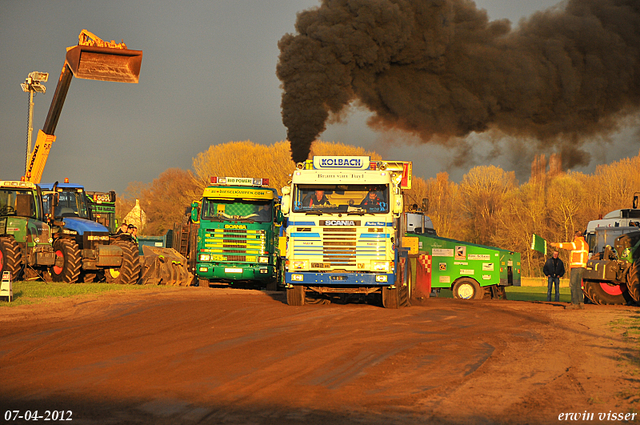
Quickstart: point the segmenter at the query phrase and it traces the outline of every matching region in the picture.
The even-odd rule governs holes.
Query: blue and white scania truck
[[[408,304],[411,290],[409,264],[406,260],[408,249],[401,249],[401,228],[399,224],[403,211],[403,190],[411,187],[411,162],[391,161],[373,161],[367,156],[348,156],[342,157],[316,156],[312,159],[296,165],[290,185],[282,188],[282,212],[288,219],[286,231],[286,262],[285,283],[288,305],[304,305],[307,294],[327,295],[344,294],[380,294],[384,307],[395,308]]]

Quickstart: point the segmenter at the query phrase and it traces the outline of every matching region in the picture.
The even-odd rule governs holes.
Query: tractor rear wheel
[[[140,263],[138,247],[134,242],[120,239],[112,242],[120,247],[123,253],[121,266],[118,268],[113,268],[105,270],[105,278],[108,283],[117,284],[137,284],[140,277],[141,267]]]
[[[50,271],[53,281],[59,282],[74,283],[78,281],[80,275],[82,263],[81,253],[77,244],[72,239],[58,239],[53,243],[54,252],[56,257],[55,264],[51,267]]]
[[[583,289],[585,294],[594,304],[605,305],[626,305],[630,297],[626,285],[611,284],[607,282],[585,280],[583,283]]]
[[[475,279],[464,277],[455,281],[452,291],[453,293],[453,297],[457,299],[463,299],[467,300],[472,299],[483,299],[485,293],[484,289],[480,287],[479,283]]]
[[[305,302],[306,292],[304,286],[300,285],[296,285],[290,288],[287,288],[286,292],[287,296],[287,304],[293,306],[303,306]]]
[[[0,237],[0,277],[4,271],[9,271],[11,275],[11,280],[14,281],[18,280],[21,276],[23,271],[22,256],[22,252],[16,241],[11,237]]]
[[[630,297],[636,302],[640,302],[640,261],[636,260],[629,271],[627,278],[627,287]]]

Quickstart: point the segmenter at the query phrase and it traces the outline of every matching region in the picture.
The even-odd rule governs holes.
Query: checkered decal
[[[417,263],[416,278],[414,296],[417,298],[429,298],[431,290],[432,257],[427,254],[420,254],[417,259]]]
[[[431,273],[432,260],[430,255],[425,254],[421,254],[418,258],[419,263],[423,266],[427,273]]]

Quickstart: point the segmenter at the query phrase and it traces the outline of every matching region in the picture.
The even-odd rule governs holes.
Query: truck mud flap
[[[141,284],[151,285],[190,286],[193,282],[193,274],[189,272],[186,258],[172,248],[163,248],[147,246],[143,247],[143,255],[141,259],[142,270],[141,275]]]

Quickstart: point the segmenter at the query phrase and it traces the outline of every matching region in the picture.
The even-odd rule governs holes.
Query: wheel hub
[[[474,289],[472,285],[468,284],[463,284],[459,286],[458,293],[461,299],[471,299],[474,295]]]

